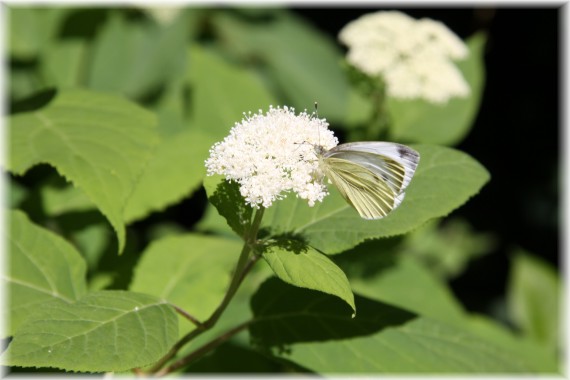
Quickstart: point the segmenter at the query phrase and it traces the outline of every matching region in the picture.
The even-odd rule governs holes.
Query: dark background
[[[560,45],[560,11],[556,8],[477,8],[446,9],[440,8],[397,8],[415,18],[426,17],[441,21],[463,39],[478,31],[486,31],[488,38],[485,57],[486,81],[481,107],[473,128],[467,138],[456,147],[478,159],[490,172],[492,179],[479,194],[453,214],[467,218],[477,231],[494,233],[498,243],[494,251],[472,262],[464,273],[451,283],[452,289],[469,310],[487,312],[492,305],[488,300],[499,300],[504,296],[510,264],[509,257],[515,248],[522,248],[559,267],[559,241],[560,137],[560,60],[562,56]],[[314,25],[335,38],[345,24],[366,13],[393,8],[299,8],[294,10]]]

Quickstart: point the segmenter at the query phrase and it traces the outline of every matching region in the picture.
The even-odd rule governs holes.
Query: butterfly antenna
[[[315,100],[314,105],[314,112],[317,118],[318,118],[318,104]],[[320,147],[320,128],[318,128],[318,143]]]

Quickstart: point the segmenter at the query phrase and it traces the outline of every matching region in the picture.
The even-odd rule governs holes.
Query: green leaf
[[[487,316],[479,315],[469,315],[467,319],[463,322],[465,327],[473,334],[501,348],[505,351],[513,353],[523,360],[529,368],[529,372],[552,373],[562,374],[559,362],[559,356],[550,349],[540,345],[530,339],[515,335],[511,329],[498,323]]]
[[[198,188],[205,174],[204,162],[207,157],[211,139],[201,131],[191,130],[162,139],[153,156],[146,167],[132,195],[129,199],[124,214],[126,222],[130,223],[136,220],[142,219],[152,212],[160,211],[190,195]]]
[[[400,100],[388,97],[388,107],[392,121],[391,137],[393,140],[448,145],[454,145],[460,142],[468,133],[477,114],[482,95],[483,87],[485,78],[483,57],[486,38],[485,33],[477,33],[468,39],[467,43],[470,53],[469,58],[456,63],[471,89],[471,94],[465,98],[454,98],[444,105],[433,104],[422,100]]]
[[[42,76],[49,85],[56,87],[77,87],[83,84],[83,77],[90,46],[84,41],[75,39],[69,40],[65,39],[52,43],[48,49],[43,54],[40,68]]]
[[[198,46],[194,45],[190,52],[190,61],[188,69],[188,78],[193,88],[193,126],[207,133],[211,138],[211,144],[222,139],[229,134],[231,127],[242,119],[244,112],[256,112],[260,109],[268,111],[269,105],[275,104],[275,100],[263,85],[260,78],[256,77],[252,72],[227,62],[212,52]]]
[[[239,190],[239,185],[235,182],[230,183],[218,174],[213,176],[209,176],[204,179],[204,186],[210,202],[217,210],[219,215],[225,218],[227,224],[239,237],[244,237],[250,224],[253,211],[252,207],[246,204]],[[213,222],[217,225],[221,224],[217,218],[218,222]]]
[[[204,162],[208,155],[211,139],[202,131],[188,126],[185,114],[187,106],[184,100],[185,83],[183,78],[171,82],[155,108],[158,116],[158,130],[161,140],[127,204],[125,211],[125,219],[129,222],[142,219],[152,212],[161,210],[177,202],[193,193],[200,185],[205,174],[205,167]]]
[[[59,92],[55,98],[46,107],[32,112],[18,114],[9,118],[9,169],[16,174],[21,175],[36,164],[46,162],[55,167],[60,174],[72,182],[83,191],[108,219],[117,233],[120,253],[125,245],[125,230],[123,218],[123,210],[156,141],[154,126],[156,121],[152,114],[120,97],[82,90],[68,90]]]
[[[446,219],[443,224],[438,221],[430,222],[409,234],[403,248],[407,254],[416,258],[428,267],[441,278],[453,278],[462,273],[470,261],[492,251],[496,238],[490,233],[481,233],[475,231],[468,221],[458,217]]]
[[[110,17],[94,43],[92,63],[87,82],[89,87],[98,90],[113,91],[120,92],[130,97],[140,96],[153,90],[163,82],[178,75],[183,75],[186,63],[186,31],[187,25],[185,17],[179,17],[172,23],[162,27],[150,21],[142,22],[132,22],[123,17],[118,11],[110,12]]]
[[[277,361],[266,356],[248,347],[230,343],[226,343],[215,349],[210,355],[206,356],[194,364],[185,372],[193,374],[214,374],[219,377],[222,374],[230,374],[230,376],[237,374],[262,374],[266,377],[268,373],[279,373],[281,369]]]
[[[231,49],[242,49],[241,53],[249,56],[266,64],[270,75],[285,96],[288,104],[300,110],[312,108],[315,101],[319,102],[319,107],[328,120],[335,122],[344,121],[349,97],[349,87],[348,82],[339,64],[342,56],[337,43],[314,27],[292,13],[281,12],[269,21],[256,24],[242,22],[226,14],[217,14],[214,23]]]
[[[28,196],[30,192],[26,187],[20,184],[11,178],[8,177],[7,182],[7,200],[5,201],[5,205],[10,208],[17,208]]]
[[[43,308],[44,303],[55,300],[60,300],[66,302],[72,302],[83,296],[86,291],[86,266],[85,262],[78,252],[67,242],[60,237],[32,223],[22,211],[11,211],[8,213],[9,233],[7,240],[8,271],[1,277],[7,288],[8,302],[7,309],[3,309],[4,319],[9,322],[6,334],[13,334],[25,320]]]
[[[354,297],[359,312],[355,318],[346,317],[346,306],[333,297],[293,287],[287,287],[274,280],[270,280],[263,284],[251,301],[255,317],[250,329],[253,341],[264,348],[270,348],[278,357],[290,360],[312,371],[324,374],[358,373],[521,373],[530,370],[523,359],[474,336],[469,332],[441,322],[417,315],[395,307],[359,296]]]
[[[560,340],[560,294],[561,284],[555,269],[544,261],[519,249],[512,259],[512,266],[507,295],[509,313],[513,321],[528,337],[550,348],[554,351],[559,348]]]
[[[183,309],[199,320],[206,320],[221,301],[229,285],[231,271],[237,262],[242,245],[237,241],[191,234],[164,238],[152,243],[144,252],[135,270],[134,277],[130,287],[131,290],[151,294],[167,300],[171,303]]]
[[[42,199],[42,203],[46,214],[52,216],[56,216],[68,212],[74,212],[91,210],[96,208],[96,207],[86,194],[71,184],[62,187],[50,184],[45,184],[40,190]]]
[[[105,372],[114,371],[123,371],[153,363],[166,354],[178,337],[177,317],[173,309],[164,301],[148,295],[124,291],[102,291],[88,294],[76,303],[68,304],[61,302],[54,302],[47,305],[31,319],[21,325],[8,349],[1,357],[7,365],[29,367],[53,367],[73,371]]]
[[[415,175],[406,192],[405,199],[399,207],[383,219],[371,221],[360,218],[357,212],[345,202],[336,189],[331,187],[331,194],[313,208],[308,207],[305,201],[292,196],[278,202],[266,212],[263,224],[275,235],[290,233],[302,236],[310,245],[327,254],[339,253],[351,248],[368,239],[383,238],[407,233],[431,219],[444,216],[460,206],[479,191],[489,179],[489,173],[476,161],[467,154],[450,148],[424,145],[414,146],[420,153],[421,159]]]
[[[31,59],[41,53],[46,47],[51,39],[55,37],[61,22],[67,11],[64,7],[20,7],[13,4],[6,8],[8,10],[6,20],[7,22],[9,18],[8,46],[10,55],[15,58],[20,59]]]
[[[306,245],[302,242],[293,238],[281,237],[267,248],[263,253],[263,257],[277,276],[285,282],[295,286],[319,291],[336,296],[343,300],[352,308],[354,313],[356,313],[354,298],[349,281],[343,271],[325,255]]]
[[[434,274],[410,256],[402,256],[401,253],[406,252],[407,237],[402,239],[386,239],[367,242],[350,251],[336,257],[339,265],[350,277],[352,286],[355,292],[373,299],[387,303],[468,331],[475,336],[522,358],[531,371],[542,372],[554,372],[558,370],[555,358],[551,351],[547,350],[528,339],[522,339],[505,326],[486,317],[467,313],[440,279],[436,278]]]
[[[415,260],[409,257],[399,255],[397,250],[392,264],[383,268],[376,268],[377,273],[370,273],[359,278],[351,276],[351,284],[355,292],[360,294],[410,311],[418,314],[448,323],[455,323],[460,324],[465,315],[463,308],[450,291],[439,279],[434,277],[430,272]],[[356,248],[359,252],[349,251],[339,257],[341,268],[350,267],[352,261],[363,259],[362,254],[366,250],[367,256],[385,255],[390,253],[374,249],[374,241]],[[365,265],[371,265],[370,261],[365,261]]]

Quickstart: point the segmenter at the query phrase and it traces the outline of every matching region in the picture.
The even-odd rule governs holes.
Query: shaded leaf
[[[95,209],[96,207],[86,194],[76,187],[71,184],[62,187],[57,185],[47,184],[40,188],[43,206],[46,213],[51,216],[56,216],[68,212],[72,212],[85,211]]]
[[[9,169],[16,174],[21,175],[36,164],[46,162],[53,166],[65,177],[82,190],[109,220],[117,233],[120,253],[125,245],[125,229],[123,219],[123,208],[157,140],[154,129],[155,119],[152,114],[120,97],[82,90],[69,90],[59,92],[53,101],[45,107],[35,111],[15,115],[9,119]]]
[[[91,293],[74,303],[54,302],[47,305],[19,328],[7,350],[2,356],[4,363],[14,366],[32,367],[45,366],[74,371],[105,372],[126,370],[147,365],[156,361],[165,354],[175,342],[178,336],[178,329],[176,315],[173,309],[164,301],[148,295],[124,291],[101,291]]]
[[[526,339],[517,336],[505,326],[487,317],[471,314],[466,312],[441,280],[411,257],[401,255],[403,247],[407,242],[407,237],[400,239],[385,239],[367,242],[350,251],[336,257],[339,264],[349,275],[353,289],[358,293],[369,297],[416,313],[422,316],[432,318],[467,331],[478,338],[486,341],[524,360],[530,371],[541,372],[555,372],[559,370],[552,352]]]
[[[55,37],[56,33],[61,21],[68,11],[62,7],[35,7],[25,6],[23,7],[12,4],[7,8],[7,21],[9,17],[8,45],[8,49],[11,56],[18,59],[31,59],[41,53],[49,43],[50,40]]]
[[[431,222],[414,231],[408,235],[402,249],[408,254],[416,258],[428,267],[441,278],[455,278],[465,270],[470,261],[491,252],[495,245],[495,236],[489,233],[476,232],[467,220],[457,217],[447,219],[442,223],[438,221]]]
[[[244,198],[240,195],[239,186],[237,182],[229,182],[219,175],[205,177],[204,182],[204,186],[210,202],[216,209],[219,215],[224,218],[228,226],[240,237],[244,237],[251,222],[253,212],[253,208],[245,203]],[[217,230],[223,219],[219,218],[212,218],[214,228]]]
[[[344,201],[336,189],[330,187],[331,194],[311,209],[303,200],[290,196],[278,202],[266,212],[263,225],[270,229],[272,234],[292,233],[303,237],[310,245],[327,254],[335,254],[351,248],[368,239],[387,237],[406,233],[420,226],[428,220],[446,215],[461,205],[478,192],[489,179],[489,173],[476,161],[465,153],[449,148],[423,145],[413,147],[420,152],[421,158],[413,180],[407,189],[403,203],[386,217],[379,220],[365,220],[359,217],[358,213]]]
[[[7,242],[8,271],[1,276],[7,288],[8,302],[7,309],[3,309],[4,319],[8,321],[7,334],[13,334],[26,319],[41,310],[46,302],[57,300],[69,303],[81,298],[86,292],[86,266],[85,262],[78,252],[67,242],[60,237],[32,223],[22,211],[10,211],[8,222],[10,227]]]
[[[45,80],[50,86],[59,87],[77,87],[82,85],[84,80],[84,74],[89,51],[89,45],[84,41],[76,39],[66,40],[65,39],[52,43],[43,55],[40,70]]]
[[[250,59],[261,60],[267,67],[272,79],[285,96],[288,104],[300,110],[312,108],[315,101],[319,101],[319,107],[329,120],[335,122],[344,121],[349,97],[349,87],[348,82],[339,64],[341,57],[341,50],[335,42],[308,23],[291,13],[279,12],[269,21],[261,22],[257,24],[241,22],[236,18],[224,13],[216,15],[214,23],[231,49],[240,49],[239,53]]]
[[[142,22],[129,21],[118,12],[111,12],[109,19],[98,35],[94,43],[92,63],[87,82],[89,87],[97,90],[112,91],[120,92],[130,97],[140,96],[176,75],[183,75],[186,63],[186,18],[180,16],[172,23],[164,26],[160,26],[150,21]]]
[[[322,374],[359,373],[502,373],[528,372],[530,368],[517,356],[474,336],[468,332],[442,322],[419,316],[395,307],[359,296],[354,297],[358,313],[353,319],[345,315],[346,306],[332,296],[283,285],[274,280],[267,280],[251,301],[255,317],[250,329],[252,338],[259,346],[271,348],[275,355],[292,361],[308,369]]]
[[[355,292],[360,294],[418,314],[448,323],[460,323],[465,315],[463,308],[450,291],[439,279],[434,277],[431,273],[414,259],[396,254],[392,264],[379,270],[376,274],[363,278],[355,278],[351,276],[351,284]],[[353,251],[349,251],[339,257],[341,269],[350,265],[350,260],[358,260],[362,257],[355,257]],[[383,255],[388,253],[372,249],[367,253],[371,255]],[[363,250],[372,248],[370,244],[364,244]]]
[[[512,266],[507,294],[509,315],[526,336],[556,351],[559,347],[560,339],[560,304],[561,300],[560,293],[561,284],[555,269],[544,261],[523,251],[519,250],[512,259]]]
[[[448,145],[454,145],[461,141],[469,131],[479,108],[485,79],[483,58],[486,39],[485,33],[478,33],[469,38],[467,44],[471,55],[465,60],[456,63],[471,89],[470,95],[465,98],[454,98],[444,105],[433,104],[423,100],[400,100],[392,98],[388,98],[388,106],[392,121],[391,140]]]

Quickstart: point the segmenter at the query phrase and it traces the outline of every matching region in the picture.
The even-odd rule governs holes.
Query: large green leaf
[[[282,280],[292,285],[304,288],[316,290],[336,296],[343,300],[356,312],[354,301],[354,297],[348,279],[342,270],[328,258],[311,247],[303,245],[303,243],[292,238],[291,239],[283,237],[263,252],[263,257],[277,276]]]
[[[553,353],[559,348],[560,338],[560,293],[561,284],[555,269],[545,262],[523,251],[519,250],[513,258],[508,290],[508,303],[510,316],[519,328],[530,338],[552,349]]]
[[[368,297],[411,311],[415,313],[448,323],[454,322],[459,323],[465,314],[461,306],[449,290],[440,280],[436,278],[414,259],[396,254],[393,264],[383,268],[378,268],[376,273],[358,277],[351,277],[351,283],[355,292]],[[352,259],[360,261],[363,257],[356,257],[349,251],[341,255],[341,268],[350,267]],[[383,255],[388,253],[374,249],[373,244],[365,244],[361,247],[357,247],[357,250],[367,250],[368,255]],[[368,262],[364,261],[364,266]]]
[[[200,184],[205,173],[205,167],[204,162],[208,155],[208,150],[211,144],[211,139],[205,132],[190,125],[184,117],[186,106],[183,99],[184,86],[182,80],[171,83],[167,92],[156,108],[159,122],[158,131],[161,136],[161,141],[155,151],[131,196],[125,209],[125,218],[128,223],[143,218],[151,212],[161,210],[168,206],[177,202],[194,192]]]
[[[424,145],[414,146],[420,152],[421,158],[415,175],[407,190],[403,203],[385,218],[373,221],[360,218],[357,212],[345,202],[337,191],[331,187],[331,194],[313,208],[308,207],[307,202],[292,196],[278,202],[266,212],[263,225],[270,229],[272,234],[292,233],[303,237],[310,245],[327,254],[338,253],[351,248],[368,239],[387,237],[406,233],[420,226],[428,220],[446,215],[461,205],[478,192],[489,179],[489,173],[476,161],[467,154],[450,148]]]
[[[471,94],[465,98],[454,98],[444,105],[433,104],[422,100],[400,100],[392,98],[388,98],[388,106],[393,124],[391,132],[393,140],[435,144],[454,145],[461,141],[468,133],[477,114],[482,95],[484,80],[484,63],[483,59],[486,35],[481,32],[470,37],[467,42],[470,54],[466,60],[456,63],[471,88]]]
[[[12,211],[8,213],[9,233],[6,239],[8,243],[7,248],[8,270],[1,276],[7,287],[8,301],[7,308],[3,308],[3,320],[9,321],[6,334],[13,334],[26,319],[41,310],[45,302],[56,300],[67,302],[72,302],[83,296],[86,291],[86,264],[78,252],[67,242],[55,234],[33,224],[24,213],[17,211]]]
[[[539,372],[555,372],[559,369],[552,351],[540,346],[528,339],[523,339],[501,324],[487,317],[467,313],[440,279],[433,273],[411,257],[400,255],[406,248],[408,237],[401,239],[386,239],[367,242],[350,251],[336,257],[341,268],[346,271],[351,280],[351,284],[355,292],[373,299],[384,302],[445,323],[467,331],[474,335],[523,359],[529,370]]]
[[[264,20],[258,24],[241,22],[236,18],[224,13],[218,15],[214,20],[214,24],[227,42],[228,48],[236,50],[247,58],[260,60],[267,65],[270,77],[284,94],[288,104],[300,110],[313,108],[314,101],[318,101],[322,113],[334,122],[343,122],[346,115],[349,96],[349,87],[348,82],[339,64],[342,56],[339,46],[320,31],[293,14],[285,12],[277,12],[270,21]]]
[[[47,84],[59,88],[78,87],[82,85],[84,73],[89,52],[89,46],[85,41],[78,39],[66,39],[53,42],[43,54],[40,69],[42,76]]]
[[[117,11],[112,11],[108,21],[98,35],[94,45],[92,63],[87,82],[89,87],[97,90],[118,91],[131,97],[144,95],[175,75],[183,75],[186,63],[186,43],[187,19],[181,15],[171,24],[160,26],[148,20],[129,21]]]
[[[417,315],[395,307],[359,296],[355,298],[358,315],[354,318],[347,317],[346,306],[333,297],[292,287],[287,287],[272,279],[263,284],[252,300],[252,307],[255,316],[250,328],[252,338],[257,345],[272,348],[275,355],[292,361],[310,370],[325,374],[356,373],[510,373],[531,371],[524,360],[500,347],[474,336],[470,332],[439,321]]]
[[[188,70],[188,78],[193,88],[193,100],[192,104],[193,116],[193,126],[207,133],[212,138],[211,143],[221,140],[228,135],[231,128],[237,122],[241,121],[244,112],[256,112],[260,109],[267,111],[270,105],[275,104],[275,100],[264,86],[260,78],[256,77],[252,72],[231,64],[212,52],[195,45],[190,52],[190,60]]]
[[[124,291],[102,291],[88,294],[76,303],[53,302],[47,305],[19,328],[7,350],[2,356],[4,363],[12,366],[35,367],[53,367],[73,371],[105,372],[126,370],[151,364],[166,354],[178,337],[178,327],[175,311],[164,301],[148,295]]]
[[[120,97],[82,90],[68,90],[59,92],[55,98],[45,107],[31,112],[14,115],[9,120],[9,169],[19,176],[38,163],[48,163],[56,168],[58,172],[82,190],[109,220],[117,233],[120,253],[125,245],[125,229],[123,219],[123,210],[128,199],[156,142],[155,119],[152,114]]]
[[[229,285],[232,268],[236,265],[242,245],[236,241],[193,234],[187,234],[174,237],[168,237],[154,242],[143,254],[136,268],[133,280],[130,287],[131,290],[155,295],[183,309],[199,320],[204,320],[209,317],[221,301]]]

